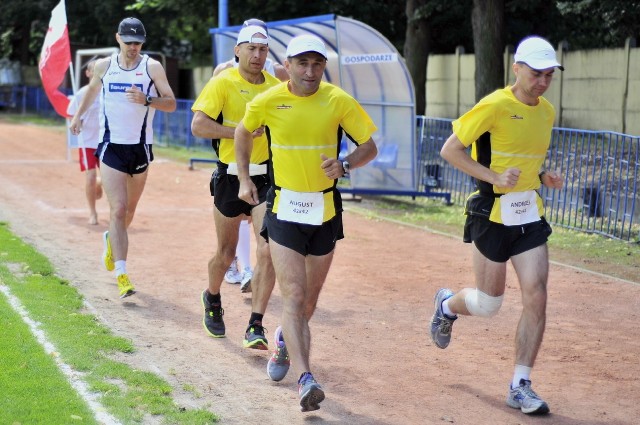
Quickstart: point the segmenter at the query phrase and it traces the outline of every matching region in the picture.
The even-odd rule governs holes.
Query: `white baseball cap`
[[[308,34],[297,36],[291,39],[286,50],[286,57],[294,57],[303,53],[310,52],[315,52],[321,55],[326,59],[328,59],[327,54],[326,47],[323,41],[319,37]]]
[[[239,33],[237,39],[236,45],[239,45],[243,43],[252,43],[263,44],[268,45],[269,38],[266,29],[260,26],[255,25],[251,25],[242,28]],[[256,37],[255,38],[255,34],[261,34],[266,38]]]
[[[515,62],[523,62],[533,69],[538,70],[542,70],[556,67],[563,71],[564,71],[564,67],[557,61],[556,53],[552,45],[546,40],[540,37],[532,36],[521,41],[517,48],[514,58]]]

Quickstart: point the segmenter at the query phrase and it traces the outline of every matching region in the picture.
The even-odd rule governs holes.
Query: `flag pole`
[[[70,78],[72,86],[73,96],[74,94],[74,97],[78,90],[78,83],[75,79],[74,67],[72,61],[70,61],[69,64],[69,68]]]

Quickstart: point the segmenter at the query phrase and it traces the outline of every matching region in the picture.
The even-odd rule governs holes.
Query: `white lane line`
[[[87,384],[80,379],[80,373],[75,371],[68,365],[61,360],[58,355],[55,346],[47,339],[38,322],[31,319],[19,300],[12,294],[7,286],[0,284],[0,290],[6,297],[12,307],[22,318],[45,351],[45,353],[55,359],[56,363],[59,368],[67,377],[71,385],[86,402],[94,413],[96,420],[105,425],[122,425],[119,421],[108,413],[98,400],[99,396],[89,391]]]

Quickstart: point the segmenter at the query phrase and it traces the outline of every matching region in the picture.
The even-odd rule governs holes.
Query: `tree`
[[[475,97],[477,101],[496,89],[504,85],[504,70],[502,53],[504,48],[504,0],[473,0],[472,22],[475,56]]]
[[[414,83],[416,102],[416,114],[420,115],[425,113],[426,103],[426,74],[431,42],[431,34],[429,25],[425,15],[426,7],[426,0],[407,0],[406,5],[407,26],[403,53],[406,61],[407,67]]]

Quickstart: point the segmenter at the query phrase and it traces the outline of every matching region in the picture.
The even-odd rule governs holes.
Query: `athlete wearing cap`
[[[268,150],[267,139],[263,128],[256,128],[251,137],[256,148],[250,159],[251,166],[250,177],[258,189],[258,203],[250,204],[238,198],[239,183],[237,165],[234,148],[234,130],[244,115],[247,103],[256,96],[281,82],[263,69],[268,52],[269,37],[263,27],[257,26],[246,26],[239,32],[234,52],[238,60],[238,66],[224,70],[217,76],[210,79],[194,103],[193,109],[192,131],[195,136],[212,139],[219,159],[218,166],[212,175],[211,188],[214,204],[213,212],[217,241],[216,253],[208,262],[208,287],[203,292],[201,298],[204,309],[204,327],[208,334],[214,337],[224,337],[226,332],[220,290],[225,273],[234,259],[240,223],[247,215],[251,216],[256,236],[262,226],[266,206],[264,202],[267,190],[271,183],[267,170]],[[262,324],[263,318],[275,281],[275,277],[266,241],[257,238],[256,256],[257,262],[252,280],[252,311],[243,343],[245,348],[269,349]]]
[[[264,69],[270,74],[282,81],[288,80],[289,76],[284,67],[278,63],[269,58],[268,57],[265,61]],[[235,57],[227,61],[219,64],[214,68],[213,77],[217,76],[221,72],[226,69],[237,66],[237,59]],[[268,36],[268,29],[265,22],[256,18],[252,18],[244,21],[243,27],[252,26],[258,26],[264,29]]]
[[[176,108],[176,101],[161,63],[140,52],[146,39],[146,32],[141,20],[132,17],[121,20],[115,35],[120,50],[109,57],[97,61],[87,91],[70,124],[72,134],[79,134],[82,128],[81,118],[100,93],[100,143],[95,155],[99,158],[103,189],[107,196],[110,208],[110,229],[103,234],[103,261],[107,270],[115,272],[121,299],[134,294],[135,289],[128,276],[126,268],[129,241],[127,230],[133,219],[136,208],[145,187],[149,166],[153,159],[153,118],[156,109],[166,112],[173,112]]]
[[[251,280],[253,277],[253,271],[250,262],[250,235],[249,231],[250,223],[250,217],[246,217],[240,224],[238,242],[236,249],[236,256],[226,273],[224,280],[230,283],[240,284],[240,290],[243,292],[251,292]],[[289,76],[284,67],[280,64],[267,57],[264,66],[265,71],[282,81],[288,80]],[[229,68],[238,67],[236,56],[228,61],[220,63],[214,68],[213,77],[217,76],[224,70]],[[243,21],[243,27],[252,26],[258,26],[264,29],[268,36],[268,30],[265,22],[256,18],[252,18]]]
[[[440,154],[445,160],[476,179],[478,188],[467,200],[465,211],[467,215],[463,241],[472,244],[475,288],[467,288],[455,293],[448,289],[439,289],[434,298],[435,310],[431,320],[431,335],[436,346],[443,349],[450,344],[453,323],[459,315],[489,317],[496,315],[503,302],[506,280],[506,263],[510,260],[517,274],[522,294],[522,313],[517,327],[515,345],[515,367],[507,397],[507,405],[528,414],[541,414],[549,412],[549,405],[532,390],[530,375],[543,338],[546,319],[548,264],[547,239],[552,230],[543,215],[543,203],[538,191],[542,183],[549,188],[561,188],[564,180],[558,171],[544,171],[542,167],[549,147],[555,114],[554,107],[542,96],[549,87],[556,68],[563,70],[550,43],[539,37],[530,37],[519,43],[512,68],[516,78],[514,85],[494,91],[453,123],[453,133],[444,144]],[[466,151],[471,145],[471,157]]]
[[[351,169],[363,166],[376,157],[377,149],[371,136],[378,130],[372,120],[354,98],[338,87],[322,80],[328,57],[325,45],[318,37],[305,34],[292,39],[287,47],[285,65],[291,79],[254,98],[247,106],[247,110],[235,133],[235,145],[240,185],[239,197],[252,205],[260,203],[259,190],[250,178],[250,159],[258,148],[251,133],[263,127],[269,130],[269,164],[273,183],[267,195],[267,210],[261,235],[268,240],[273,263],[281,290],[283,307],[281,326],[276,332],[276,350],[268,362],[268,375],[273,380],[283,380],[289,368],[289,361],[299,375],[298,386],[300,405],[303,412],[317,410],[325,395],[323,390],[312,375],[309,356],[311,341],[309,323],[331,264],[337,240],[343,238],[341,197],[336,187],[337,181]],[[342,162],[338,158],[343,131],[347,133],[357,147]]]

